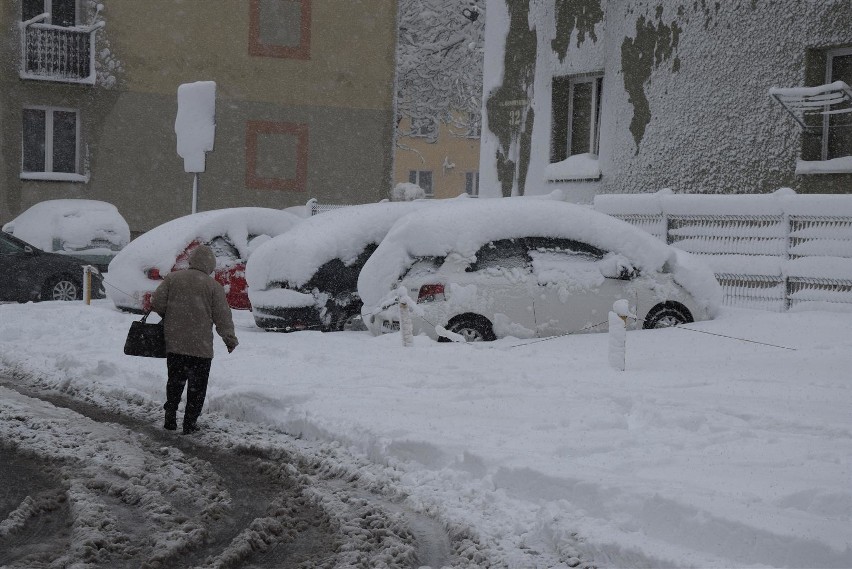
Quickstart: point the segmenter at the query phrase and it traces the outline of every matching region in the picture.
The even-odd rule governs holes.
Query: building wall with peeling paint
[[[801,193],[835,193],[852,191],[852,173],[796,175],[796,161],[802,157],[803,138],[797,123],[767,94],[770,88],[822,84],[824,77],[814,70],[813,54],[828,48],[852,46],[852,3],[848,0],[736,0],[723,2],[703,0],[489,0],[487,10],[483,137],[481,149],[481,196],[544,194],[560,188],[571,201],[589,201],[596,193],[651,192],[664,188],[687,193],[761,193],[787,186]],[[552,77],[600,72],[604,74],[600,124],[599,181],[557,182],[548,180],[545,172],[550,162]]]

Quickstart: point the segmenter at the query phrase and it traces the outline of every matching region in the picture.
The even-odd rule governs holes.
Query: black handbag
[[[151,311],[145,313],[141,320],[132,322],[124,347],[124,352],[126,355],[146,357],[162,358],[166,358],[166,351],[163,321],[155,323],[147,323],[146,320]]]

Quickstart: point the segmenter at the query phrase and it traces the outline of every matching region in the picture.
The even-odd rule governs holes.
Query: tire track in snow
[[[213,428],[203,437],[185,437],[154,427],[151,423],[53,392],[40,392],[0,378],[0,384],[21,393],[24,407],[38,406],[38,414],[58,416],[44,421],[47,433],[62,424],[84,425],[78,435],[94,444],[96,457],[114,443],[100,431],[105,428],[124,445],[133,445],[136,451],[129,464],[114,464],[105,469],[93,469],[68,456],[45,456],[38,444],[26,443],[0,427],[1,440],[8,439],[56,467],[73,482],[64,482],[64,491],[70,495],[71,542],[64,559],[81,561],[84,567],[287,567],[386,566],[390,567],[445,566],[468,566],[470,559],[453,555],[454,547],[440,523],[373,495],[365,498],[363,490],[355,491],[328,473],[318,473],[316,465],[274,447],[245,445],[220,449],[205,443],[219,437]],[[88,536],[85,520],[87,510],[106,520],[106,526]],[[193,475],[208,492],[194,492],[170,480]],[[33,533],[23,540],[44,546],[41,534]],[[54,440],[42,433],[51,443],[68,446],[67,434]],[[61,417],[62,413],[73,413],[83,417]],[[52,547],[57,556],[61,546]]]

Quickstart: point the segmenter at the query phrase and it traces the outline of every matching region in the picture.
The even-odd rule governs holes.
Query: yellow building
[[[426,193],[427,197],[440,198],[451,198],[466,193],[472,196],[479,196],[479,132],[463,132],[451,125],[440,123],[435,133],[435,125],[429,124],[420,129],[411,129],[411,120],[403,117],[398,130],[405,133],[417,130],[417,135],[400,137],[397,142],[394,169],[394,183],[410,182],[419,185]]]
[[[115,203],[135,234],[190,212],[192,178],[176,151],[175,123],[178,86],[195,81],[216,82],[216,132],[214,150],[206,155],[206,170],[200,177],[199,210],[243,206],[285,207],[305,204],[311,197],[326,203],[362,203],[382,200],[392,186],[394,53],[396,33],[396,2],[392,0],[190,0],[4,0],[0,6],[0,27],[8,37],[0,45],[0,224],[38,201],[61,198],[91,198]]]

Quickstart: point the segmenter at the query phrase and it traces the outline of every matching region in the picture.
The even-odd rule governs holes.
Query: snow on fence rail
[[[595,196],[594,209],[624,220],[679,248],[701,256],[711,266],[724,290],[726,305],[780,311],[829,305],[852,307],[852,195],[798,195],[784,188],[772,194],[754,195],[675,195],[666,190],[653,194],[612,194]]]

